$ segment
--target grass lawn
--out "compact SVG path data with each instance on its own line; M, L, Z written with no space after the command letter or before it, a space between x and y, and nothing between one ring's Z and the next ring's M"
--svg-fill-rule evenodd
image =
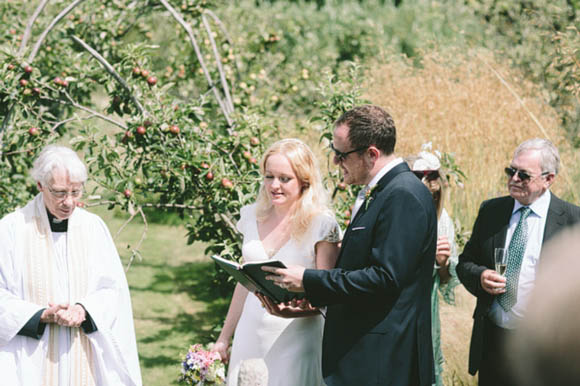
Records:
M214 329L221 326L229 303L229 296L218 293L213 281L214 264L204 257L202 244L186 245L186 230L182 227L156 224L149 224L147 237L140 249L143 256L142 261L135 260L126 275L130 286L143 382L147 386L178 384L176 380L179 375L181 358L191 343L207 343L213 340L216 335ZM131 224L125 228L115 241L125 267L131 254L129 246L136 244L141 236L143 225L140 219L135 218ZM114 215L112 211L100 209L90 209L101 216L107 224L114 237L126 219Z
M217 335L215 329L221 327L230 299L229 294L220 294L213 282L214 265L204 256L202 244L186 245L184 227L155 224L149 224L147 236L141 248L142 261L135 260L127 274L131 292L142 375L145 386L177 385L181 358L191 343L211 343ZM475 299L461 286L456 289L456 306L450 306L441 301L442 338L444 355L446 359L444 378L446 385L470 386L477 384L476 379L467 375L467 360ZM130 255L130 246L137 244L143 230L141 219L135 218L133 222L122 231L115 241L123 262L126 266ZM103 218L114 236L125 221L124 217L117 216L103 208L93 210Z

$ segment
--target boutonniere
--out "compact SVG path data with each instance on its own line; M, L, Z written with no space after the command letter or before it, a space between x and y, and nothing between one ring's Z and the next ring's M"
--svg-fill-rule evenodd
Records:
M373 194L378 185L375 185L369 189L365 194L365 211L367 210L370 203L374 197Z

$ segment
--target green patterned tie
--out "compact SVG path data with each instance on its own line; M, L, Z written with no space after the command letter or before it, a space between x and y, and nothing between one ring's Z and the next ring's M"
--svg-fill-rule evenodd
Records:
M520 270L526 247L527 237L527 224L526 220L531 211L530 207L523 207L519 209L521 213L519 221L514 232L508 248L508 258L506 274L506 292L499 295L497 300L503 309L507 312L511 309L516 302Z

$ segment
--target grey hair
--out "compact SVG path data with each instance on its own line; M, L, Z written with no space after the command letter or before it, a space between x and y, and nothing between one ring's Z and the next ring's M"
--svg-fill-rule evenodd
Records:
M539 151L541 156L541 164L542 172L548 172L558 174L560 159L559 153L556 147L548 139L535 138L524 141L517 147L514 153L514 159L520 154L526 151L533 150Z
M41 152L36 160L30 173L34 180L45 186L52 178L54 169L66 171L71 182L76 183L84 183L87 179L87 172L86 167L75 152L71 149L67 147L55 145L47 145Z

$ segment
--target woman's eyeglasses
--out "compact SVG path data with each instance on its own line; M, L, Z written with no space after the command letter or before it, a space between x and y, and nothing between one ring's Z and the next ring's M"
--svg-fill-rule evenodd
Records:
M428 181L432 181L437 179L441 176L440 175L438 170L416 170L412 172L420 179L426 178Z
M518 178L522 181L527 181L536 177L530 175L528 172L511 167L506 167L504 170L506 174L510 179L514 177L517 173ZM538 177L540 176L544 176L550 173L551 172L542 172Z

